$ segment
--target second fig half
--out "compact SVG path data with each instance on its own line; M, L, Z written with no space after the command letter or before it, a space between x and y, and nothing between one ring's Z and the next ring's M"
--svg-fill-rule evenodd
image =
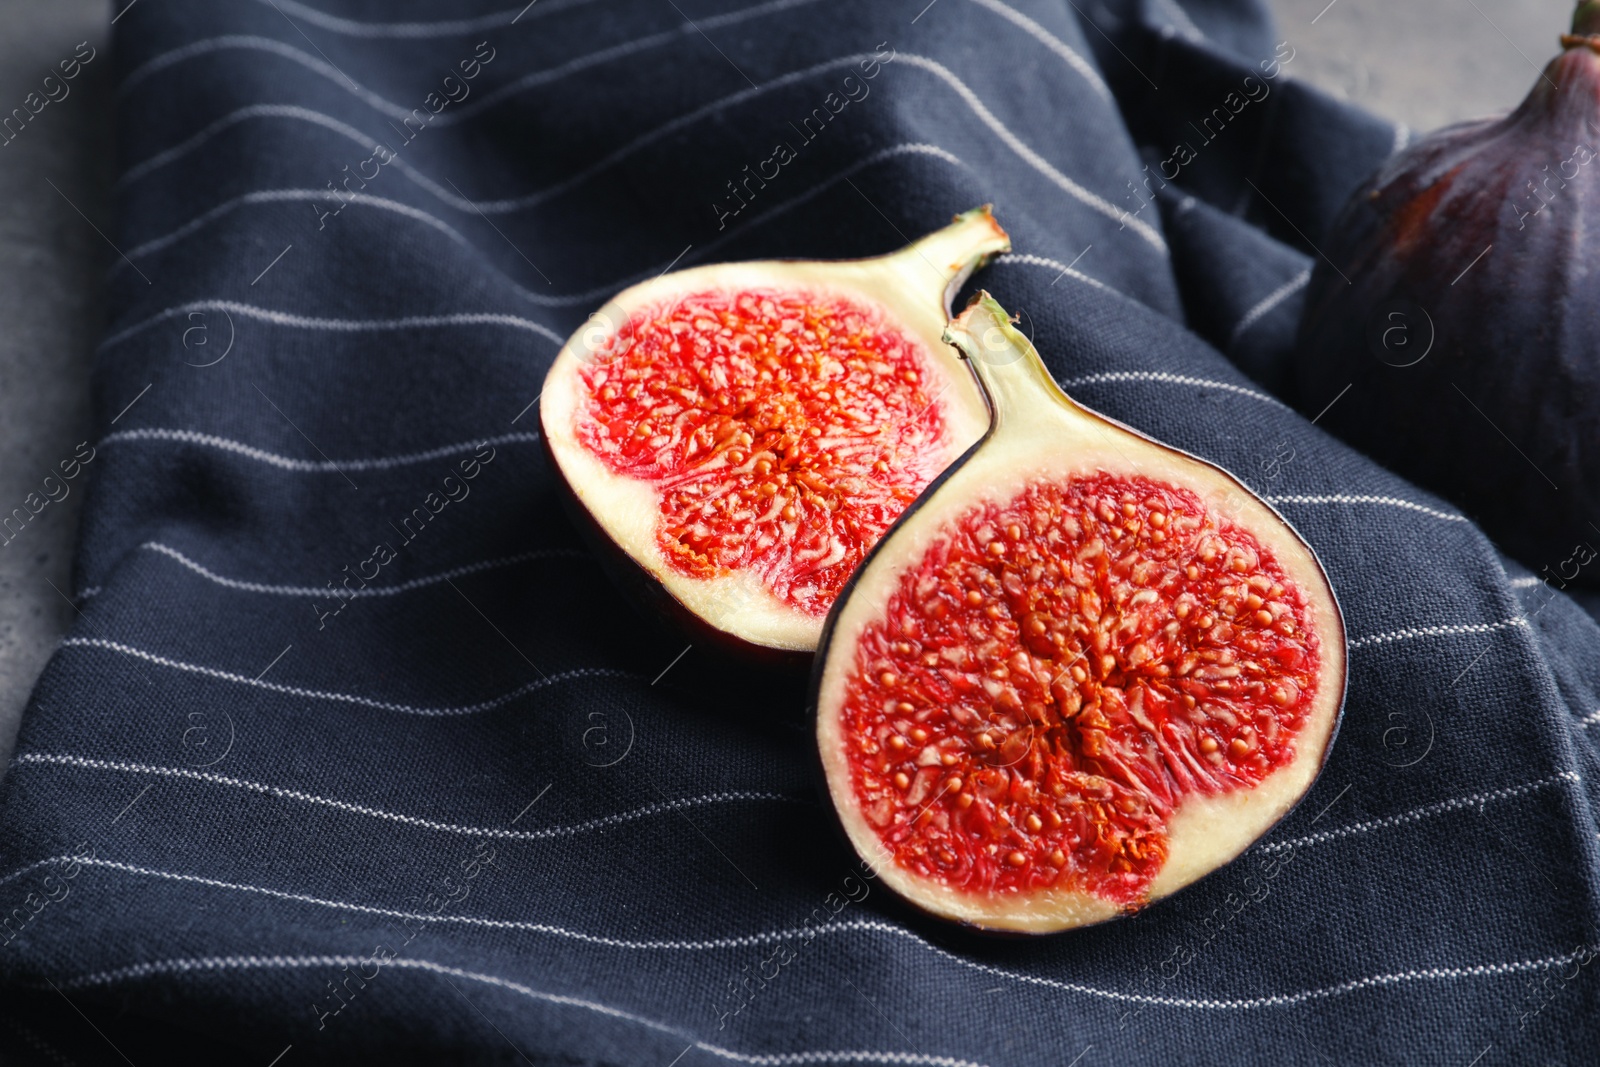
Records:
M1318 559L1282 518L1222 470L1082 407L1061 392L1033 347L985 292L946 331L981 381L994 415L988 435L903 515L851 580L829 618L814 679L817 741L826 790L849 842L891 890L929 913L982 929L1044 934L1111 918L1171 893L1232 859L1273 826L1309 788L1327 753L1344 699L1346 640L1338 606Z

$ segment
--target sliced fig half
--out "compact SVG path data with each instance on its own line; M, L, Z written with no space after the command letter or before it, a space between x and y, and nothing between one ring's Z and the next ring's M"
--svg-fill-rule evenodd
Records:
M584 527L599 541L613 575L658 614L689 629L697 641L757 659L808 663L837 592L877 540L925 487L982 435L989 421L983 398L941 339L954 291L986 259L1010 248L1009 240L986 206L961 214L947 227L885 257L842 262L772 261L716 264L669 273L621 292L568 341L548 373L542 395L543 440Z
M992 404L993 424L985 439L902 516L845 589L828 621L814 675L817 741L828 794L851 845L895 893L934 915L991 930L1044 933L1106 920L1171 893L1233 859L1281 818L1309 788L1329 749L1343 702L1347 648L1339 605L1314 554L1280 516L1224 471L1080 406L1060 391L1033 347L988 294L982 292L946 332L974 370Z

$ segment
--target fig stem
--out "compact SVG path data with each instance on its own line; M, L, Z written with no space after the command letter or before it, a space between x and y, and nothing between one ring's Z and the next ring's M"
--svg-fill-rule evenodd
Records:
M956 292L972 273L998 254L1011 251L1010 238L994 218L990 205L982 205L954 217L951 224L920 239L900 251L897 255L924 263L938 273L943 285L942 295L945 309L950 307Z
M1594 47L1595 42L1585 39L1600 33L1600 0L1579 0L1574 12L1570 34L1562 36L1561 42L1564 47L1583 45Z
M956 347L973 372L991 409L993 435L1058 414L1062 407L1077 407L1058 385L1030 340L1012 325L1013 319L987 291L979 290L962 313L947 325L942 340Z

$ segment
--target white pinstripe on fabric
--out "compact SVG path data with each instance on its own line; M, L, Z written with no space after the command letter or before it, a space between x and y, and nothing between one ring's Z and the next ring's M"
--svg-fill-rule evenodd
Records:
M146 241L128 250L126 260L135 260L169 247L240 208L260 204L276 204L290 202L329 202L327 190L301 189L276 189L255 191L230 198L163 235ZM412 219L437 230L456 243L470 247L472 243L452 226L433 215L398 201L355 192L344 197L349 203L372 207ZM128 262L119 256L111 273L128 266Z
M1527 589L1545 584L1545 580L1535 576L1528 576L1511 579L1509 583L1511 588L1516 589Z
M548 14L591 0L574 0L564 5L547 0L537 8L512 9L474 19L426 23L366 23L330 15L290 0L256 0L260 3L273 3L299 18L329 31L359 38L414 38L455 36L508 25L521 12L524 18ZM1110 90L1093 66L1080 54L1028 16L997 0L969 0L1016 25L1060 58L1090 85L1104 101L1112 102ZM716 28L745 13L736 13L697 19L695 24L702 28ZM808 0L780 0L777 4L762 5L777 9L795 6ZM504 91L498 88L490 97Z
M359 146L363 152L370 152L380 140L337 118L316 110L296 105L250 105L236 110L214 121L195 134L137 164L119 181L119 185L141 178L196 151L222 132L245 122L266 118L278 118L304 122L329 130ZM398 154L386 165L394 167L415 184L450 206L467 213L474 211L474 203L434 180ZM323 199L331 204L334 198L330 191Z
M322 126L361 144L372 144L372 139L356 128L342 121L310 108L288 104L255 104L236 109L212 121L190 136L139 161L120 175L115 184L119 189L138 181L145 176L194 152L225 130L251 120L263 118L281 118L298 120ZM331 202L333 195L324 189L321 198Z
M107 650L177 670L296 696L344 702L421 716L449 716L473 714L501 706L530 693L559 682L582 677L622 677L642 680L644 676L633 672L604 668L581 668L552 675L486 701L458 707L426 708L373 699L356 694L315 690L269 682L228 671L172 659L105 638L74 638L62 640L60 648L93 648ZM1494 624L1476 624L1410 629L1351 639L1350 649L1428 636L1446 636L1492 632L1511 626L1528 626L1526 619L1518 618Z
M878 920L859 920L823 924L808 928L792 928L747 935L697 940L643 939L616 938L528 920L494 919L456 914L415 913L327 899L271 888L231 882L184 873L158 870L96 857L92 859L63 854L34 862L0 877L2 885L44 866L77 863L127 874L198 885L332 909L385 917L488 929L500 929L539 934L607 948L634 951L674 951L697 952L754 947L800 937L808 929L822 934L864 931L891 933L932 948L911 932Z
M355 599L392 596L448 581L455 578L543 559L578 559L594 562L590 553L574 549L544 549L459 566L436 574L423 576L391 585L368 585L356 590L341 590L337 596L342 599ZM226 588L269 595L297 597L325 598L331 595L327 587L271 584L230 578L216 573L175 549L160 542L145 542L136 547L172 559L195 574Z
M1093 996L1112 1001L1204 1010L1245 1010L1267 1007L1282 1007L1339 996L1369 988L1381 988L1413 981L1489 977L1547 969L1563 965L1585 953L1586 949L1532 960L1458 966L1419 968L1358 978L1330 986L1288 994L1233 999L1165 997L1108 990L1010 971L955 955L929 943L901 928L874 922L852 922L811 928L819 933L852 930L870 930L902 936L940 955L978 971L1032 985ZM370 963L370 957L210 957L186 960L154 961L57 981L66 988L90 985L104 985L157 973L220 969L226 966L285 966L292 960L306 960L305 966L321 966L330 959ZM404 962L400 957L384 964ZM786 936L799 936L798 929Z
M231 439L190 430L159 428L137 428L112 432L95 443L97 448L120 444L148 441L178 442L223 450L285 470L310 473L339 473L343 471L383 470L422 463L450 456L472 453L486 445L494 446L538 442L540 435L536 432L516 432L442 446L418 452L392 456L330 460L304 460L280 455Z
M42 867L52 864L60 863L76 858L71 856L57 856L35 861L8 873L0 877L0 885L6 884Z
M638 136L565 179L528 194L498 200L472 201L453 194L397 157L395 164L442 200L459 210L498 214L526 210L578 186L646 146L725 109L771 91L817 75L876 58L873 54L858 54L831 60L772 78L761 85L744 89L695 109ZM970 88L945 66L924 56L897 52L892 64L896 67L911 66L932 74L952 90L983 124L1028 165L1074 199L1107 218L1122 223L1162 253L1166 252L1165 241L1154 227L1123 212L1058 170L1005 126ZM373 143L334 117L321 115L324 124L364 144ZM305 56L307 62L321 62ZM199 144L189 144L189 152Z
M1129 216L1110 202L1091 192L1062 173L1003 125L972 91L947 68L932 59L912 54L898 54L894 63L915 66L935 75L947 84L988 127L1020 158L1062 190L1092 209L1113 221L1123 223L1164 255L1168 252L1165 240L1150 223Z
M274 38L257 35L231 34L192 42L153 57L130 72L117 87L116 95L123 96L153 75L190 59L227 50L239 49L259 51L281 56L331 80L336 80L357 98L390 117L402 119L409 114L409 110L400 108L373 91L341 76L335 67L301 49Z
M69 637L61 642L60 649L99 649L138 659L171 669L292 696L348 703L383 710L428 717L447 717L474 714L495 709L536 691L578 678L624 678L643 681L646 677L639 673L607 668L580 668L552 674L491 699L468 705L445 707L421 707L380 700L350 693L316 690L273 682L211 667L179 661L118 642L99 638Z
M774 802L809 804L813 802L773 792L731 791L649 804L634 810L590 819L577 824L521 831L499 827L455 824L399 813L302 791L190 768L158 766L127 761L95 759L69 754L27 752L13 759L12 768L34 765L59 766L195 781L319 806L432 831L500 840L531 841L552 840L616 826L655 815L723 803Z
M1442 980L1524 973L1562 966L1594 950L1586 947L1569 953L1522 961L1455 967L1423 968L1353 980L1339 985L1282 996L1224 1001L1220 1000L1164 997L1099 990L1068 983L1008 972L985 964L971 963L974 969L1015 979L1023 983L1092 994L1116 1001L1202 1009L1240 1009L1285 1006L1341 995L1361 989L1396 985L1407 981ZM142 977L149 973L170 973L174 971L218 969L229 964L236 966L344 966L370 962L370 957L214 957L197 959L152 962L57 982L68 988ZM417 960L412 964L427 970L426 961Z
M391 586L368 586L348 594L349 598L391 596L469 574L548 557L592 559L587 553L577 550L554 549L530 552L500 559L483 561L454 568L436 575L424 576ZM272 595L318 597L330 595L327 589L308 586L275 585L227 578L208 569L170 546L157 542L145 542L136 547L158 553L174 560L195 573L227 588ZM1525 618L1519 617L1494 624L1470 624L1407 629L1352 639L1348 647L1355 648L1423 637L1493 632L1513 626L1528 626ZM78 596L86 600L90 594L86 591Z
M1600 710L1598 710L1576 720L1576 724L1579 728L1586 729L1591 726L1600 724Z
M483 445L538 440L538 434L510 434L403 456L331 461L310 461L281 456L233 440L186 430L150 428L114 432L96 443L96 447L141 440L166 440L197 444L231 451L288 470L311 472L336 473L340 470L384 469L429 460L447 455L467 453ZM1329 494L1325 495L1286 495L1264 496L1263 500L1272 505L1370 504L1406 509L1446 521L1470 522L1465 516L1442 511L1399 498L1377 495ZM1166 375L1173 384L1198 385L1226 388L1259 398L1258 394L1219 382ZM1511 580L1511 588L1528 588L1542 584L1542 579L1529 577ZM1064 381L1064 387L1107 380L1100 376Z
M1064 389L1085 385L1115 382L1151 382L1218 389L1253 398L1277 407L1289 410L1282 402L1267 394L1231 383L1155 371L1121 371L1098 373L1066 380L1060 383Z
M963 966L1020 982L1118 1000L1190 1008L1248 1008L1287 1005L1410 980L1508 973L1534 965L1529 962L1415 970L1352 980L1318 990L1232 1001L1148 996L1123 993L1009 971L945 951L903 928L874 920L865 920L816 926L817 933L878 932L905 938L918 946ZM425 921L452 919L469 924L516 928L609 947L637 950L699 951L746 947L792 939L803 932L796 929L698 941L629 940L606 937L549 925L462 917L417 916ZM1432 804L1398 815L1325 832L1301 840L1266 844L1267 850L1280 850L1357 835L1515 796L1562 781L1578 781L1577 775L1568 772L1535 782ZM243 886L171 872L161 872L108 861L95 861L96 865L157 877L165 877L332 907L366 911L375 909L257 887ZM38 861L0 878L0 885L47 864L71 862L70 855Z
M1304 846L1327 843L1347 837L1399 826L1449 812L1482 805L1492 801L1505 800L1563 783L1578 783L1582 780L1576 772L1558 772L1547 778L1500 789L1451 799L1424 806L1399 814L1314 833L1294 839L1264 843L1259 847L1268 852L1289 851Z
M692 1038L691 1032L618 1008L587 999L539 991L516 981L413 957L397 957L383 961L382 966L454 977L513 992L528 998L561 1006L574 1007L641 1025L692 1043L683 1051L693 1048L725 1060L760 1067L788 1067L806 1064L869 1063L910 1067L985 1067L970 1060L918 1052L855 1050L806 1051L776 1054L749 1054ZM68 988L105 984L157 974L244 968L343 968L373 964L372 957L336 956L239 956L155 961L58 982Z
M531 88L552 83L591 67L698 36L702 31L706 32L799 7L817 3L821 0L769 0L763 3L724 14L697 18L692 25L686 22L670 30L636 39L578 57L554 67L530 73L495 88L482 96L441 112L431 124L446 127L468 120L482 111Z
M575 187L645 147L726 108L808 78L875 58L872 54L858 54L831 60L771 78L760 86L744 89L685 113L635 138L565 179L543 189L518 197L472 203L467 206L489 213L503 213L531 208ZM1006 128L971 90L941 63L915 54L897 52L890 69L912 66L932 74L951 89L996 136L1028 165L1079 202L1110 219L1121 222L1123 214L1114 205L1068 178ZM1166 252L1165 242L1154 228L1140 220L1131 218L1126 225L1159 250Z
M261 3L272 2L301 18L328 31L356 37L437 37L458 35L508 25L519 12L513 9L475 19L430 23L365 23L329 15L290 0L256 0ZM1017 26L1061 59L1089 85L1107 103L1113 102L1110 90L1095 68L1079 53L1031 18L999 0L969 0ZM513 88L509 85L496 89L474 104L461 108L456 117L457 121L471 109L479 109ZM696 20L701 28L716 28L746 13L735 13ZM762 5L776 10L795 6L808 0L779 0L776 4ZM539 15L547 14L560 7L547 1L536 10ZM545 78L545 72L539 72L526 78ZM630 48L639 42L630 42L616 49ZM590 0L573 0L573 3L586 3ZM525 79L519 79L514 85L521 86ZM581 56L575 63L589 59ZM520 12L531 13L525 6Z
M676 41L680 37L815 3L819 0L771 0L766 3L719 15L707 16L667 31L639 38L575 58L558 66L530 73L436 117L442 126L459 122L513 94L538 85L546 84L595 65ZM1015 25L1063 61L1107 103L1113 102L1111 92L1092 63L1033 19L999 0L968 0ZM302 15L309 21L332 31L357 36L442 36L476 32L467 26L503 25L511 20L512 11L480 19L431 24L411 23L387 24L360 23L324 14ZM153 58L131 73L116 90L120 96L153 73L190 58L230 46L223 41L267 41L276 46L282 43L272 39L235 36L198 41ZM538 10L542 15L550 12L552 6L548 2ZM295 61L315 60L301 51ZM397 106L381 98L383 105L399 110ZM323 74L326 63L312 68ZM285 9L303 5L281 4Z
M455 125L508 98L535 87L556 82L590 68L692 37L702 30L711 30L815 3L821 0L769 0L751 7L721 15L698 19L693 26L685 22L672 29L641 37L574 58L556 66L536 71L431 116L427 126L437 128ZM299 48L273 38L249 35L229 35L197 41L152 58L128 76L118 91L126 93L150 75L184 61L228 50L254 50L280 56L350 90L354 95L390 119L403 122L413 112L350 80L337 67ZM134 180L127 174L118 182Z
M1033 19L999 0L968 0L974 4L990 11L1017 26L1061 59L1088 83L1095 93L1108 103L1114 103L1111 91L1094 67L1081 55Z
M1407 509L1446 521L1461 522L1471 522L1465 516L1439 510L1399 498L1373 495L1333 494L1329 495L1284 495L1263 497L1267 502L1274 505L1283 504L1374 504Z
M1526 618L1520 616L1494 623L1446 625L1416 628L1409 628L1352 639L1349 643L1350 649L1434 636L1452 636L1493 633L1508 628L1528 628L1529 624Z
M720 236L697 246L679 258L650 265L625 277L576 293L551 296L527 288L508 277L502 276L520 295L536 305L555 307L594 304L641 280L655 277L672 265L686 266L702 260L710 253L729 242L747 236L751 230L811 200L860 171L885 160L910 155L924 156L964 167L966 162L936 145L910 141L877 151L810 187L803 192L735 224ZM126 253L129 260L167 247L242 206L289 201L329 201L325 190L268 190L232 198L165 235L143 243ZM458 243L471 247L471 242L449 224L428 213L398 202L356 193L348 199L357 204L369 204L422 222L442 232ZM111 273L128 264L119 257Z
M1013 264L1045 268L1059 275L1064 275L1104 291L1124 295L1108 285L1070 266L1052 258L1030 254L1006 253L995 258L994 263L1001 265Z
M478 312L414 316L380 320L353 320L310 317L228 300L211 299L195 301L167 309L117 332L104 340L99 347L99 351L106 351L149 328L196 311L223 311L277 326L333 332L379 332L467 325L501 326L535 333L561 346L566 338L542 324L530 319L502 313Z
M1229 343L1230 347L1254 324L1292 295L1307 286L1311 273L1310 268L1306 268L1262 299L1248 310L1231 332Z
M524 4L474 18L425 22L363 22L333 15L295 0L255 0L330 32L358 38L390 38L421 39L469 34L531 22L542 17L589 4L595 0L546 0L538 4Z
M747 221L735 223L733 228L703 245L698 245L684 256L680 264L702 261L713 251L727 243L746 236L751 229L764 224L810 201L845 181L852 175L886 160L908 155L923 156L940 160L959 167L967 167L965 161L937 145L919 142L907 142L880 150L865 157L809 187L803 192L754 215ZM617 287L606 291L612 292L633 281L659 274L666 264L612 284Z
M542 840L567 836L616 825L658 813L722 802L766 801L811 804L806 800L775 793L736 791L663 802L569 826L526 831L445 823L378 809L292 789L206 771L51 753L25 753L14 758L11 766L46 765L183 779L265 794L436 831L511 840ZM1436 802L1393 815L1340 827L1285 841L1263 842L1259 847L1268 852L1285 851L1408 824L1454 811L1509 799L1555 785L1582 782L1577 772L1560 772L1548 778ZM782 937L782 931L703 944L705 948L757 944ZM1582 727L1600 722L1600 711L1577 723ZM10 880L15 874L0 879L0 884Z

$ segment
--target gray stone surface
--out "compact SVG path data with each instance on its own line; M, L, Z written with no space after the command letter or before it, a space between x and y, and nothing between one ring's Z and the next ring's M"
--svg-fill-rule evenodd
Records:
M14 140L0 148L0 516L20 506L88 432L87 371L102 319L99 284L113 251L93 227L109 232L111 64L106 45L112 5L122 11L124 0L0 0L0 114L10 113L83 40L101 52L71 85L71 96L45 107ZM1295 75L1420 130L1507 108L1520 99L1556 48L1556 37L1566 24L1571 0L1334 0L1270 0L1284 38L1296 47ZM70 560L81 493L77 487L64 501L47 505L0 553L0 768L8 757L20 712L38 673L72 618Z
M0 0L0 116L24 106L29 92L44 94L44 79L85 40L97 51L59 100L48 103L0 149L0 516L31 513L27 499L47 500L44 481L89 433L88 369L102 319L100 282L112 251L94 227L109 231L111 57L106 47L110 15L105 0ZM65 484L70 494L33 515L0 549L0 767L8 760L21 709L42 667L72 618L70 563L84 478Z
M1510 110L1531 88L1544 64L1559 52L1558 37L1569 27L1573 0L1333 0L1267 0L1279 24L1279 35L1298 50L1292 69L1295 76L1424 132L1448 123Z

